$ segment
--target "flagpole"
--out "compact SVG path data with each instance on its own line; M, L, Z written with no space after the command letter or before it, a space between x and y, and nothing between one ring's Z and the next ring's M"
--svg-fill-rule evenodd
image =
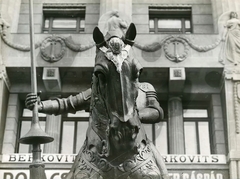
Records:
M48 143L53 141L53 138L44 132L41 128L39 124L38 111L38 103L36 102L33 109L32 114L33 114L32 118L31 127L29 131L24 137L20 138L19 142L23 144L33 145L32 146L32 159L33 157L32 164L29 166L30 170L30 179L46 179L45 168L45 166L43 162L42 164L41 157L41 151L42 153L40 146L42 144ZM35 53L35 46L34 31L33 10L33 4L32 0L29 0L29 15L30 37L30 46L31 68L31 89L32 93L37 94L37 81Z

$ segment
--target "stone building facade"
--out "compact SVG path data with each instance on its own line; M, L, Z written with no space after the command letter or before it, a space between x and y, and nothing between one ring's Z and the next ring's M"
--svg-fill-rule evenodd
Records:
M42 91L41 98L43 100L59 97L66 97L90 88L95 54L95 48L92 38L92 31L97 24L104 30L103 26L104 20L103 15L109 11L116 10L123 12L127 21L135 23L138 32L132 52L144 68L140 81L151 83L156 89L160 104L164 110L165 118L158 124L144 126L149 136L163 156L172 179L240 179L240 71L239 64L227 60L224 56L227 49L222 38L231 10L240 14L240 2L236 0L147 0L121 0L117 1L109 0L34 0L34 24L38 90ZM28 132L31 122L31 113L25 109L24 102L26 94L31 92L30 48L29 35L29 5L27 0L2 0L0 4L1 14L0 25L1 31L0 47L1 51L0 56L0 178L7 179L28 179L28 166L31 161L30 146L19 144L18 139ZM41 127L56 140L43 146L43 160L45 164L47 177L53 179L62 179L64 175L69 169L85 137L88 113L82 111L75 114L58 115L60 116L39 114Z

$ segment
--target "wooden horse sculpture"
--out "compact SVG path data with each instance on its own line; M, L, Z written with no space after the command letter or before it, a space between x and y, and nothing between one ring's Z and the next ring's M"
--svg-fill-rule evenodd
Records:
M134 24L131 24L124 39L114 36L105 41L104 36L96 26L93 36L97 46L96 60L92 82L92 90L89 126L86 139L78 164L75 169L74 175L74 179L83 179L87 178L96 179L116 179L141 179L145 178L160 179L161 177L160 171L156 163L156 159L153 151L139 118L138 112L136 106L136 99L138 95L138 78L140 74L141 68L138 62L129 55L129 48L136 35L136 30Z

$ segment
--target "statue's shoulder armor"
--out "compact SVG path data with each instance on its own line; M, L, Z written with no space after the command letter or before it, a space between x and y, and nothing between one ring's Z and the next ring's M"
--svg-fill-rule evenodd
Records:
M149 83L145 82L142 82L138 84L138 88L144 92L153 91L155 91L154 87Z

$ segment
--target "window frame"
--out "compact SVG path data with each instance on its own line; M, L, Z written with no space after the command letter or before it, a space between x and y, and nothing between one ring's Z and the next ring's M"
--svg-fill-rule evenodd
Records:
M60 134L59 152L61 155L62 151L62 147L63 133L64 122L74 122L74 129L73 146L73 150L72 152L73 154L78 152L79 149L77 149L77 140L78 136L77 138L78 130L78 122L89 122L89 117L68 117L68 116L64 114L65 115L62 115L61 123Z
M175 33L179 34L193 33L192 16L192 10L191 6L160 6L154 7L150 6L149 9L149 33ZM158 25L158 20L167 20L169 19L176 20L180 20L181 22L181 28L159 28ZM189 20L190 24L190 28L186 28L185 25L185 21L188 20ZM150 28L150 20L153 20L154 22L154 27L152 28Z
M209 140L210 156L213 152L213 146L211 134L212 134L212 122L211 117L209 111L209 106L208 102L191 102L191 104L185 104L188 102L183 102L183 111L187 109L199 109L199 110L203 109L207 111L207 117L201 117L197 118L191 117L184 117L184 114L183 117L183 123L188 122L194 122L195 124L196 135L197 149L197 155L201 155L200 146L201 148L200 143L199 126L199 122L208 122L208 126ZM184 144L185 150L186 152L185 136L184 139ZM184 131L184 137L185 135L185 129Z
M65 6L64 4L60 6L61 5L55 5L43 4L43 16L42 29L42 33L84 33L85 31L85 27L83 28L80 27L81 21L83 20L85 25L85 6L79 5L73 5L71 6L67 4ZM76 28L53 28L53 22L54 18L64 19L71 18L76 19ZM45 28L45 23L46 19L49 19L49 27L47 28Z

